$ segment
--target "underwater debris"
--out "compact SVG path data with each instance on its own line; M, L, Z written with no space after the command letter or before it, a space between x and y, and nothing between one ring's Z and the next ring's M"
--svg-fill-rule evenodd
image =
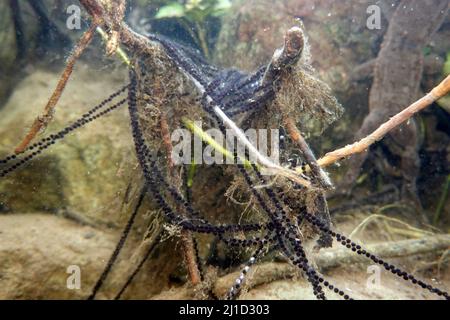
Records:
M223 75L214 78L214 67L203 69L203 61L199 64L190 53L177 44L154 35L149 35L150 41L129 31L124 31L129 46L140 49L135 51L134 67L130 74L131 83L128 89L128 102L136 153L145 178L145 190L151 192L168 223L179 227L188 232L213 235L228 246L240 248L257 248L244 270L246 274L250 265L271 249L281 252L305 275L318 299L326 299L323 289L331 289L347 300L352 298L322 277L314 268L309 261L304 247L307 237L301 230L304 224L308 224L313 234L326 238L320 245L334 238L347 248L383 266L391 272L436 294L448 298L448 294L421 281L363 249L362 247L344 236L331 230L326 201L322 193L308 201L303 198L311 195L309 186L302 185L295 181L283 179L272 187L262 175L256 165L250 170L239 164L231 170L242 175L245 185L242 194L250 193L264 216L263 220L250 224L212 224L182 195L182 179L173 178L168 172L169 165L164 156L165 149L161 137L164 133L156 129L161 125L160 117L170 101L181 101L180 89L188 88L202 96L200 103L192 104L189 109L184 106L179 109L182 114L191 116L208 117L223 131L226 124L233 126L234 122L226 113L227 109L225 96L230 97L233 102L250 102L248 98L241 100L245 96L261 98L261 107L268 105L270 100L265 93L269 90L275 90L275 77L269 82L271 89L258 81L257 89L249 92L247 86L255 82L255 78L262 77L267 74L259 71L252 75L239 74L237 84L244 86L233 92L229 79L224 80ZM89 298L94 298L110 270L128 234L136 213L130 218L124 233L102 275ZM243 271L227 295L228 299L236 298L245 279L245 275ZM179 115L175 112L167 116L168 125L172 126L180 123ZM146 254L131 275L129 280L139 271L148 255ZM50 138L51 143L64 137L59 134ZM269 186L260 191L253 186L259 184ZM194 251L187 255L194 255L197 262L198 253L193 242ZM301 202L300 207L293 206L290 200ZM83 119L74 128L82 125L89 119ZM312 172L311 179L321 180ZM171 81L162 81L166 77L171 77ZM285 196L286 192L291 192L291 198ZM90 11L95 15L99 13L94 9ZM236 71L228 74L237 76ZM316 165L313 157L311 166ZM224 82L226 89L220 88ZM85 3L94 4L94 0ZM128 279L124 288L130 283Z

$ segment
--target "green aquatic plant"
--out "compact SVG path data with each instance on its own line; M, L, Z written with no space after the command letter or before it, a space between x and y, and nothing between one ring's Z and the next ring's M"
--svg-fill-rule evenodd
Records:
M208 29L206 25L207 21L212 17L218 17L224 14L231 6L230 0L189 0L185 1L171 1L160 8L155 16L156 19L177 19L180 23L197 43L200 47L207 58L209 57L208 34Z
M448 95L444 97L437 101L437 104L448 112L450 112L450 96ZM447 52L446 62L445 63L443 69L443 76L445 77L449 75L450 75L450 52Z
M445 76L446 76L450 74L450 50L448 53L447 51L446 63L445 61L443 72Z

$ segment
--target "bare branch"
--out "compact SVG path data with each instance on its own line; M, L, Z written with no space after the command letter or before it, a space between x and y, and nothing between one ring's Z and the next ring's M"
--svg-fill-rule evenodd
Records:
M36 136L40 132L46 128L52 119L57 104L62 94L71 75L76 62L91 41L98 25L96 22L93 22L88 30L83 35L78 42L67 61L66 66L55 89L46 106L45 106L43 114L37 117L31 127L27 134L20 144L16 147L15 152L17 154L22 153Z
M390 119L369 135L359 141L347 146L326 154L324 157L318 160L318 164L323 167L327 166L351 155L367 151L370 146L376 142L380 141L389 132L408 120L420 111L426 108L436 101L448 94L450 91L450 75L444 80L429 93Z

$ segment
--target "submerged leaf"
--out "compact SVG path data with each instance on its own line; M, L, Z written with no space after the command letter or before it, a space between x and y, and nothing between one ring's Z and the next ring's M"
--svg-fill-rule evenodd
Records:
M158 12L155 16L156 19L171 18L176 18L181 17L185 15L185 10L184 6L178 3L174 3L166 5L160 8Z
M231 8L231 4L230 0L218 0L214 8L216 9L214 10L226 10L230 8Z

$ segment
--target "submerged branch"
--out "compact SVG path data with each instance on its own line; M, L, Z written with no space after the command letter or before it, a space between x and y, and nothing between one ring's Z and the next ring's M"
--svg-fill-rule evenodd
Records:
M352 155L364 152L373 144L379 141L387 134L391 131L407 121L420 111L426 108L450 92L450 75L444 80L429 93L387 121L372 133L359 141L347 146L328 153L325 156L318 160L318 164L322 167L328 166L344 158L346 158ZM297 168L296 171L301 172L301 168Z
M269 65L266 70L262 84L265 85L272 83L282 76L282 74L297 62L300 58L305 46L305 40L303 32L299 27L293 27L285 34L285 43L283 48L276 51ZM332 185L326 173L320 168L314 155L295 122L288 113L284 110L282 105L278 105L279 110L283 115L283 124L292 140L298 146L302 153L306 162L311 169L317 183L324 188L330 188Z
M46 106L45 106L43 114L37 117L26 135L20 144L16 147L15 152L17 154L22 153L36 136L40 132L46 128L52 119L57 104L62 94L71 75L76 62L91 41L99 23L94 20L89 29L85 32L76 45L67 61L66 66L55 89Z
M323 158L319 159L316 163L321 167L325 167L351 155L363 152L368 149L371 145L380 140L389 132L408 120L416 113L427 107L450 92L450 75L440 84L424 97L417 101L382 125L370 135L353 144L326 154ZM264 81L270 81L270 79L276 76L276 72L280 65L283 61L282 56L286 57L286 62L294 61L302 47L302 43L296 35L296 28L293 28L287 33L284 51L276 52L273 59L266 72ZM123 23L120 31L122 43L127 46L151 54L152 45L150 40L135 32ZM109 29L113 29L115 24L114 19L107 14L99 0L80 0L80 2L87 10L94 20L102 20ZM266 163L265 159L258 158L263 164L267 164L273 168L273 163ZM311 157L309 166L314 169L315 164ZM289 35L293 35L293 40L290 46ZM302 173L301 168L297 168L296 171ZM310 153L306 149L305 155ZM222 120L230 120L222 118ZM247 147L249 143L245 143Z

